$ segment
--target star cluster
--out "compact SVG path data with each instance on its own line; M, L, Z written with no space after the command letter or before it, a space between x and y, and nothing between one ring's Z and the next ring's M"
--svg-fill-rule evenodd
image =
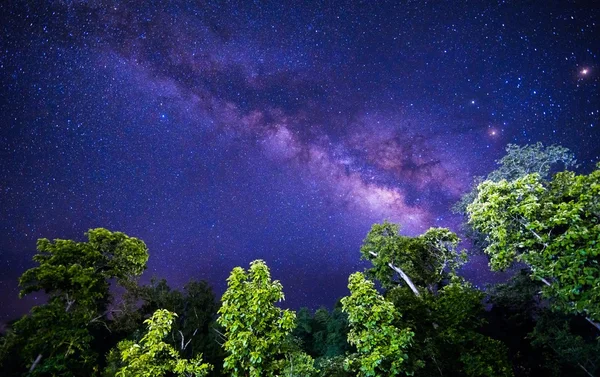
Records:
M346 279L350 272L363 268L358 249L371 224L386 219L401 223L406 234L417 234L431 226L448 226L458 231L460 220L448 208L469 188L473 177L490 171L508 143L558 143L574 150L584 166L598 162L600 106L598 91L599 12L578 2L523 4L516 2L332 2L326 3L223 1L191 2L98 1L4 2L0 4L1 33L0 44L0 155L0 284L1 318L8 319L20 314L39 297L17 300L17 277L30 265L37 237L80 239L88 228L104 227L144 239L152 252L145 277L165 277L177 287L191 278L206 279L221 293L230 269L258 258L265 259L275 278L281 279L290 307L329 305L346 293ZM477 282L493 279L480 257L465 267L464 274Z

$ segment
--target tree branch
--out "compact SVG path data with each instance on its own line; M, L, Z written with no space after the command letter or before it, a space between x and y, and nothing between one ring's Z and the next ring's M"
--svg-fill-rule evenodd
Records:
M590 318L586 316L585 318L586 320L587 321L598 330L600 331L600 323L595 322L595 321ZM545 278L540 277L539 279L547 286L550 287L551 285L550 281L549 283Z
M185 349L184 344L184 336L181 330L178 330L179 333L181 338L181 344L180 349L183 351Z
M40 352L32 364L29 370L28 375L29 376L33 371L39 363L40 362L42 358L42 354Z
M182 351L185 350L192 340L193 338L196 334L198 330L197 327L194 332L190 338L185 344L186 345L183 345ZM183 339L183 335L182 333L182 337Z
M391 263L388 263L388 266L393 270L399 274L400 276L410 288L417 297L420 297L420 294L418 290L408 275L405 274L400 268L396 266ZM378 254L371 251L369 253L374 256L378 258Z

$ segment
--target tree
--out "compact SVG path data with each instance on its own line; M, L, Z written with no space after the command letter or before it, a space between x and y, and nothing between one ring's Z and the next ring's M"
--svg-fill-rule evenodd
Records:
M302 342L299 338L289 335L286 338L280 349L284 356L283 365L281 372L280 371L282 377L309 377L315 375L318 371L315 367L315 362L313 358L302 350Z
M145 313L152 313L160 307L179 314L174 321L167 341L178 349L181 354L189 358L201 352L206 356L206 351L215 352L212 346L216 343L211 335L211 325L217 312L217 304L211 287L204 281L199 282L192 280L185 285L182 292L170 288L164 279L158 280L153 279L148 286L140 287L138 296L143 302L140 312Z
M345 354L347 352L351 352L353 348L347 341L347 335L349 331L348 315L342 311L340 302L330 313L324 309L317 310L314 317L315 321L321 325L317 328L313 335L313 341L314 349L321 357L332 357Z
M411 355L417 360L422 361L421 368L415 368L415 376L431 376L435 375L452 376L511 376L511 369L507 357L507 349L501 342L484 334L481 329L485 323L483 302L484 294L459 278L454 277L434 294L425 292L417 298L407 287L397 286L386 293L386 299L402 312L402 316L396 319L394 323L397 328L408 327L415 330Z
M319 324L314 321L313 317L308 308L302 306L296 314L296 326L291 334L300 341L305 351L310 355L315 356L313 349L313 333L316 329Z
M466 257L463 252L458 252L456 248L459 242L459 238L446 228L431 228L421 235L416 237L403 236L399 234L399 226L386 221L382 224L374 224L363 242L361 249L362 258L372 262L373 267L367 270L368 276L378 279L384 288L391 288L399 284L395 274L398 274L403 283L407 284L415 295L419 296L421 291L426 288L433 293L441 281L454 273L459 266L464 263Z
M324 357L316 360L316 364L319 370L319 377L356 377L350 371L345 370L345 363L346 357L341 355L337 356L329 357Z
M169 335L164 340L176 349L182 357L190 359L199 354L203 354L203 359L216 366L209 375L218 375L222 364L223 352L216 340L217 334L214 330L217 308L217 303L212 288L204 281L199 282L192 280L186 284L182 290L171 289L165 280L152 278L150 284L142 286L131 286L125 293L122 305L114 310L114 320L111 326L113 330L118 329L122 335L135 339L135 335L143 331L146 327L142 322L144 318L149 318L157 309L165 309L179 314L174 318Z
M318 308L313 315L307 308L301 308L297 314L297 325L293 332L294 337L298 339L303 350L309 355L315 358L315 364L318 369L318 375L324 377L351 377L350 373L344 370L344 361L346 352L355 352L355 349L347 341L348 330L349 331L347 314L342 311L341 304L338 300L333 310L330 311L325 308Z
M496 161L498 168L489 173L486 177L475 177L471 191L463 195L453 208L453 212L465 215L467 214L467 206L473 202L477 197L479 184L484 181L498 182L502 180L511 181L525 176L529 174L537 173L542 180L547 180L550 174L553 169L560 169L565 170L571 167L577 167L577 162L573 153L567 148L557 145L544 146L541 142L531 145L527 145L521 146L509 143L506 147L506 154L501 159Z
M451 365L454 370L462 375L468 376L507 377L512 376L512 370L507 355L507 348L503 343L481 333L480 329L485 324L483 303L484 293L473 288L471 284L458 277L453 277L449 284L445 285L431 304L431 311L433 315L433 323L437 324L434 340L437 344L439 349L443 349L444 345L451 345L452 350L442 350L440 360L444 360L447 364L446 369ZM455 360L449 360L450 356Z
M38 253L32 258L39 265L28 270L20 277L21 297L33 292L44 291L48 296L47 304L34 307L28 316L23 317L13 325L10 333L11 341L4 344L18 347L1 353L6 354L16 352L28 363L30 374L57 374L64 375L93 374L96 368L96 354L90 346L94 338L92 334L106 327L104 317L107 313L106 309L110 299L109 288L111 279L122 285L140 275L145 268L149 253L144 242L121 233L99 228L87 231L88 242L57 239L52 242L46 239L40 239L37 243Z
M478 185L484 181L498 182L504 179L510 181L534 173L539 174L541 179L546 180L550 177L551 172L567 169L578 166L574 154L567 148L556 145L545 146L539 142L535 144L521 146L513 144L506 145L506 154L495 163L499 166L485 177L478 176L474 178L470 191L464 194L458 202L452 208L453 212L467 217L467 206L475 200L478 194ZM472 241L471 253L480 253L487 245L485 235L480 233L467 223L463 223L462 226L465 236Z
M349 287L351 294L341 300L343 309L348 315L350 326L350 331L348 335L348 342L357 347L357 354L346 359L347 368L356 370L359 377L368 376L395 376L400 373L406 373L405 362L408 358L407 352L414 334L409 328L400 330L393 326L393 321L397 315L394 308L393 304L385 300L376 290L373 283L365 278L362 273L356 272L349 277Z
M413 339L414 349L413 353L420 362L411 367L417 375L427 376L432 374L480 376L510 376L505 347L499 342L482 334L480 330L483 324L483 294L456 276L456 271L466 260L465 253L456 249L460 239L446 228L431 228L419 237L400 236L398 225L386 222L373 225L364 242L361 251L362 256L373 263L373 267L367 270L368 274L378 279L387 290L386 297L403 315L394 322L398 328L411 328L417 331ZM415 361L408 360L409 365Z
M490 264L493 270L506 269L516 261L527 263L533 278L545 282L544 296L552 299L553 307L566 313L582 314L594 321L600 320L600 243L600 164L597 169L588 175L577 175L572 172L560 172L549 183L542 180L538 174L533 174L511 181L503 180L499 182L486 181L479 185L477 199L468 206L469 222L474 228L487 236L488 245L484 250L491 257Z
M180 358L178 351L171 345L162 340L170 333L172 324L177 315L164 309L159 309L150 318L143 322L147 324L148 330L139 343L128 340L120 342L117 347L124 365L116 374L117 377L161 377L173 372L179 376L186 376L205 377L212 368L212 365L202 362L202 354L191 360Z
M217 321L225 330L225 335L224 349L228 354L224 362L224 370L229 371L233 377L240 377L244 376L255 377L275 376L285 368L285 356L280 350L286 339L291 333L295 326L295 314L288 310L282 310L273 304L284 299L283 289L279 281L272 281L268 267L262 260L256 260L251 263L248 273L242 267L234 267L228 279L228 287L222 298L222 305L218 312L220 316Z

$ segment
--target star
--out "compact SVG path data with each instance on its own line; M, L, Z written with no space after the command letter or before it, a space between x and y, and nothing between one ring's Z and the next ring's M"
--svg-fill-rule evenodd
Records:
M497 129L493 128L490 127L488 131L488 135L494 137L495 137L499 135L499 131Z

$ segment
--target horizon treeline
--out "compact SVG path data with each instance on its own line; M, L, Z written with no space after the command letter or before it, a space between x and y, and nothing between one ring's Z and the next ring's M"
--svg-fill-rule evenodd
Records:
M348 293L331 308L288 310L278 306L286 291L261 259L245 267L235 267L227 280L227 289L219 301L206 281L190 281L180 290L172 289L164 279L153 278L147 286L138 283L150 255L143 240L101 228L88 230L86 241L40 239L37 243L36 266L24 272L20 279L21 297L34 292L46 292L48 301L32 308L28 314L10 323L0 340L0 376L198 376L266 377L277 376L328 377L381 376L600 376L600 163L590 174L580 174L574 154L562 146L536 144L521 146L509 144L496 169L484 177L476 177L471 188L452 209L465 217L463 232L473 245L470 250L460 250L460 238L447 228L432 228L414 238L400 234L400 225L384 221L372 226L358 252L371 266L348 277ZM516 270L509 282L477 289L456 272L476 253L486 253L491 270ZM115 297L113 286L120 286L123 293Z

